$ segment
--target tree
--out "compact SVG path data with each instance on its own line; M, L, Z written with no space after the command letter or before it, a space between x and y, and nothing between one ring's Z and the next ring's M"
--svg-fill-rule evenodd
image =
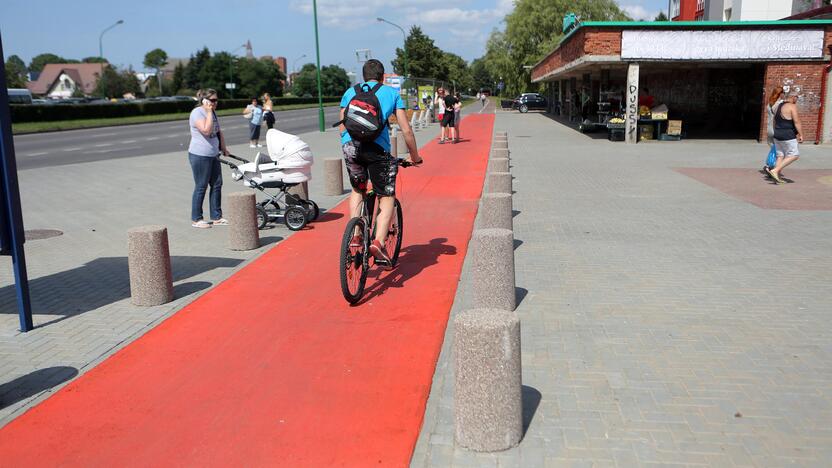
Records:
M505 82L506 92L510 94L516 94L526 91L531 87L529 71L522 67L537 63L556 47L563 36L562 19L568 13L575 13L583 21L625 21L631 19L622 12L614 0L515 0L513 11L505 17L506 31L493 31L487 43L485 59L489 71L492 76Z
M317 81L316 72L317 68L315 64L309 63L304 65L294 78L292 84L292 93L296 96L302 97L306 95L317 96Z
M231 68L232 62L233 57L227 52L220 52L208 57L210 58L201 66L197 78L198 88L211 88L217 90L219 97L224 98L229 97L229 91L225 89L224 83L228 82L229 76L229 72L235 70ZM240 70L236 70L238 74Z
M196 90L196 89L205 88L202 84L199 77L203 67L210 60L211 56L210 52L207 47L203 47L203 48L190 56L190 60L185 68L184 77L184 83L186 88Z
M421 28L417 26L413 26L405 42L407 50L408 71L411 77L430 78L434 78L442 74L443 58L441 49L435 46L433 39L422 32ZM396 57L392 62L394 70L398 75L404 75L404 50L401 48L396 48Z
M148 52L145 56L143 63L144 66L148 68L155 69L160 93L162 92L161 81L161 70L167 63L168 56L166 52L159 47Z
M84 63L109 63L106 58L95 56L90 56L92 57L87 57L82 59L81 62Z
M662 11L655 17L654 21L667 21L669 20L667 16L665 15L664 11Z
M472 74L466 61L457 55L447 52L441 55L440 73L437 78L450 83L455 84L457 91L466 91L472 89L474 85Z
M109 65L105 65L102 69L102 73L98 79L95 90L95 95L107 97L107 98L120 97L123 95L123 84L120 76L117 72L115 68Z
M32 59L28 68L30 72L40 73L46 64L67 63L78 63L78 60L67 59L51 53L44 53L36 56Z
M489 72L484 60L481 58L473 61L470 66L470 70L474 87L477 91L485 89L491 89L493 86L493 79Z
M8 88L25 88L27 81L27 69L24 61L18 55L10 55L5 64L6 82Z
M234 82L238 83L239 95L249 98L268 93L274 96L282 95L282 80L285 80L285 76L276 63L269 59L251 59L244 58L236 60L235 67L237 78Z
M350 86L350 80L345 69L337 65L323 66L321 71L322 89L323 96L341 96ZM317 93L313 93L313 95L317 95Z
M180 62L175 66L173 75L170 81L170 87L172 91L171 95L177 95L181 93L192 94L189 92L185 92L185 66Z

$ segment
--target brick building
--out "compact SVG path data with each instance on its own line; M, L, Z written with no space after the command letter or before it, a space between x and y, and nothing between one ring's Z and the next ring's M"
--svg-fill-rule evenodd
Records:
M832 80L823 78L829 72L832 25L831 20L781 21L752 22L585 22L567 34L555 50L532 68L532 83L546 83L550 112L573 121L601 121L605 115L598 111L621 112L626 118L628 141L634 141L637 135L639 90L647 88L657 104L667 105L671 119L683 120L686 136L693 138L765 138L766 120L765 95L778 85L799 93L798 107L803 121L805 141L832 141L830 102Z

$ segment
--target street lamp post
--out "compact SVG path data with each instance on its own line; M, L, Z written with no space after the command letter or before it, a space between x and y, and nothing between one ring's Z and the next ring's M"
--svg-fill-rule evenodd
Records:
M317 15L317 1L313 0L313 7L314 29L315 35L317 74L317 84L319 107L319 128L320 132L325 132L325 125L324 112L322 100L321 68L320 63L320 58Z
M246 47L246 43L237 48L232 51L229 55L229 84L233 84L233 58L235 53L241 49ZM229 87L230 97L232 100L234 97L234 87L230 88Z
M404 81L403 85L405 88L406 97L405 102L405 108L407 108L407 80L409 75L408 68L407 38L406 33L402 27L383 18L377 16L377 21L386 23L391 25L397 28L402 32L403 36L403 49L404 55L403 59L404 77Z
M117 22L103 30L100 34L99 39L99 57L103 58L103 35L108 31L114 28L119 25L123 24L125 22L122 20L118 20Z
M307 56L306 54L302 54L302 55L293 60L291 75L295 75L297 71L296 69L296 65L297 61L306 57ZM293 84L292 80L290 80L290 84Z

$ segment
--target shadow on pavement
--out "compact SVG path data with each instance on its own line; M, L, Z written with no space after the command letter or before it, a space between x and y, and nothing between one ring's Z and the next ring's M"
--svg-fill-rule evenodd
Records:
M540 392L533 387L522 385L521 395L522 403L523 431L524 437L531 424L542 397Z
M524 288L520 287L515 287L516 308L517 307L519 307L523 300L527 295L528 294L528 290Z
M513 242L513 246L514 250L516 250L524 243L522 240L518 239L514 239Z
M320 213L319 218L312 222L312 224L321 223L338 220L344 217L344 213L330 212Z
M363 304L382 294L389 288L398 288L403 287L406 281L414 277L427 268L438 263L439 256L448 255L457 255L457 250L455 246L445 244L448 238L434 238L427 244L410 245L401 249L400 254L396 268L386 274L379 268L375 267L368 273L368 285L363 298L357 305Z
M38 326L40 327L61 321L130 297L128 262L127 257L102 257L73 269L30 280L29 284L32 301L33 314L59 316L59 318ZM177 282L217 268L232 268L242 263L240 259L217 257L173 256L171 260L173 281ZM15 285L0 288L0 313L17 314ZM175 299L211 286L211 283L203 281L199 281L178 285L174 289Z
M29 398L69 380L78 375L78 369L68 366L56 366L38 370L17 378L7 383L0 384L0 409L8 407L18 402Z

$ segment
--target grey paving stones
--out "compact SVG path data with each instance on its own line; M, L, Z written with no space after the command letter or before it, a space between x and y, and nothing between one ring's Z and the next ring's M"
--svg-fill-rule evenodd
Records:
M255 249L259 247L259 233L257 225L255 206L256 200L254 192L238 192L230 194L227 198L226 216L229 222L228 231L228 248L232 250L238 250L242 251Z
M520 332L520 321L516 313L497 309L473 309L460 313L454 320L454 347L455 383L454 387L455 439L460 446L477 451L501 451L517 445L523 434L522 411L522 390Z
M153 225L134 227L128 231L128 265L130 282L131 302L139 306L155 306L170 302L173 298L172 276L167 228L163 226Z
M513 229L512 210L512 195L507 193L487 193L482 196L480 204L477 222L479 228L497 228L510 230Z
M486 189L486 193L512 193L512 175L508 172L490 172L487 174Z
M514 242L513 232L507 229L491 228L475 230L470 241L472 297L472 307L477 308L493 308L511 311L515 310L515 287Z
M324 158L325 180L324 194L330 196L335 196L343 194L344 190L343 185L343 158Z
M509 163L509 159L505 158L493 158L489 160L489 169L488 167L489 172L509 172L510 170Z

